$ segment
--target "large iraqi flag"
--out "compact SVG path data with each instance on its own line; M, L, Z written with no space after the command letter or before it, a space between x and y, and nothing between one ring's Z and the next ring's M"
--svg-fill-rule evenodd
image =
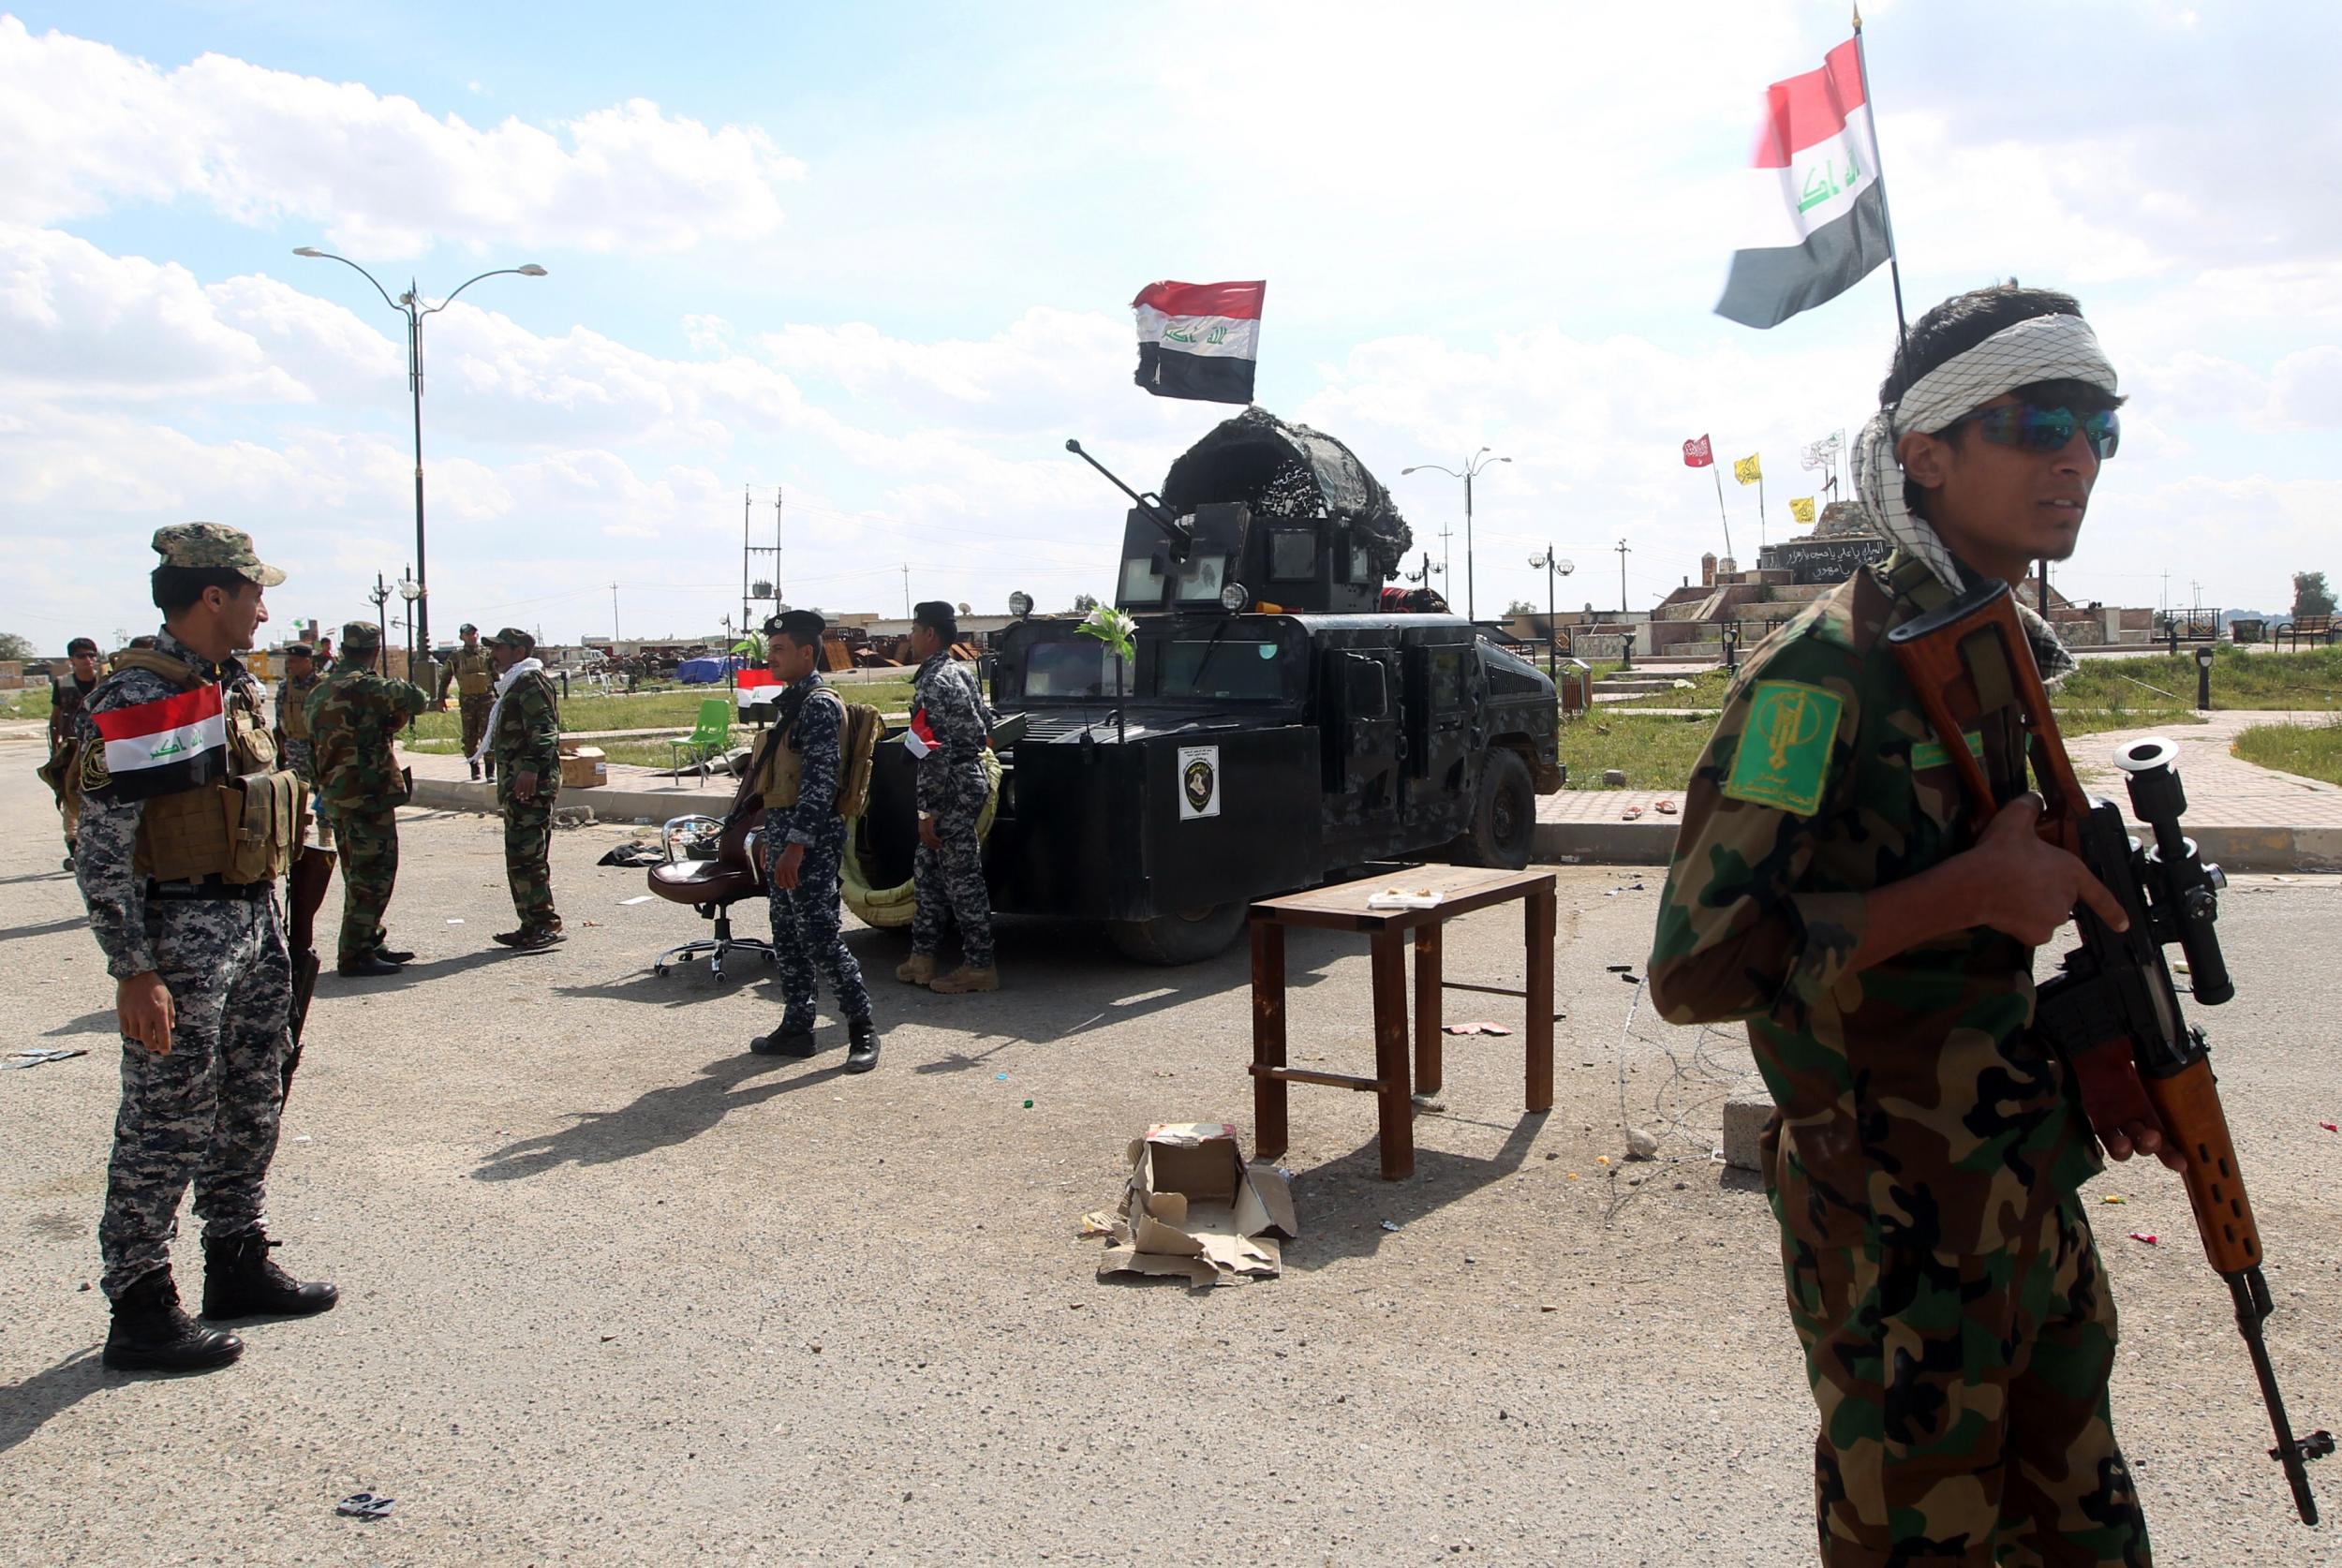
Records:
M92 715L103 747L103 766L117 800L141 800L182 791L223 778L227 773L226 729L221 691L217 685L205 685L169 697ZM97 787L96 771L84 765L84 789Z
M1157 396L1240 404L1253 402L1265 280L1200 284L1166 281L1152 282L1133 301L1140 344L1135 383Z
M1769 328L1837 296L1889 259L1890 248L1870 109L1866 100L1857 38L1831 49L1820 69L1774 83L1767 91L1765 115L1745 185L1740 222L1743 247L1736 251L1717 314L1756 328Z

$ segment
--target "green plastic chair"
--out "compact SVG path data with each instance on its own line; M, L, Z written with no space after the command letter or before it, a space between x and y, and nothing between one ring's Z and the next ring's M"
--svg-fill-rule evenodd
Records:
M726 698L708 698L701 703L694 728L688 736L671 742L671 769L679 772L684 765L696 765L699 773L699 788L706 786L709 761L730 751L734 705Z

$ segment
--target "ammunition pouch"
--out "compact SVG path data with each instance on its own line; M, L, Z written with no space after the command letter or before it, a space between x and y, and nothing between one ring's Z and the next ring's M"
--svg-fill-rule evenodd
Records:
M488 695L492 687L492 679L488 673L462 671L456 675L456 688L460 696L469 698Z
M189 882L215 877L222 883L245 884L273 880L285 875L305 833L305 796L297 776L285 770L251 773L146 802L134 846L134 868L160 883Z
M278 706L277 718L278 726L287 740L308 740L311 733L305 704L306 698L314 688L314 684L306 689L297 689L288 687Z

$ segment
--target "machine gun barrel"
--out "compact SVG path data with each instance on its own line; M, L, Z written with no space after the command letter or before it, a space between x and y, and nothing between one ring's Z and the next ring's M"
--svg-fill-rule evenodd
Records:
M1169 514L1160 496L1136 492L1089 453L1075 437L1065 441L1066 450L1081 458L1128 496L1139 511L1163 531L1181 559L1193 544L1193 531Z

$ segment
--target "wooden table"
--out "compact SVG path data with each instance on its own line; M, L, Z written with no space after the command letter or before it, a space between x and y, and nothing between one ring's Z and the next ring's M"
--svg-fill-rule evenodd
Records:
M1556 897L1554 874L1546 870L1511 871L1431 865L1391 876L1364 880L1257 902L1251 906L1256 1158L1274 1159L1288 1147L1287 1084L1297 1082L1373 1092L1379 1101L1379 1145L1384 1179L1404 1179L1414 1170L1413 1095L1437 1091L1443 1076L1441 998L1446 988L1520 997L1526 1001L1526 1099L1530 1113L1549 1111L1553 1101L1552 1010ZM1284 944L1288 925L1366 933L1371 941L1376 1073L1368 1077L1296 1068L1287 1064ZM1442 926L1455 917L1515 899L1523 900L1527 980L1525 990L1444 981L1442 973ZM1432 909L1369 910L1369 897L1392 888L1442 895ZM1416 990L1414 1012L1415 1051L1411 1082L1402 942L1413 932Z

